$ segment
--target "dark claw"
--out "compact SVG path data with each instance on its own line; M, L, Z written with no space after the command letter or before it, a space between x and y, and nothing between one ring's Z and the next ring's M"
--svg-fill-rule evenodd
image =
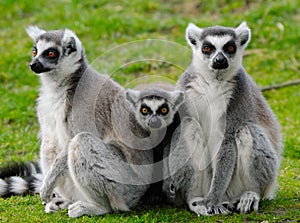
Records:
M249 213L253 211L254 209L254 203L256 202L252 201L251 204L249 212L248 210Z
M235 207L233 204L227 203L222 204L223 207L230 212L232 212L237 209Z
M210 215L214 215L218 214L218 207L212 208L214 207L211 207L209 208L207 213Z

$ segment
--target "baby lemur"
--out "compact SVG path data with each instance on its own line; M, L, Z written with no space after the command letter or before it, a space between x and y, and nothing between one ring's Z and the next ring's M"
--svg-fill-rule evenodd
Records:
M174 131L180 123L180 118L178 112L177 113L178 108L184 99L184 95L182 91L169 91L173 90L174 86L172 86L160 83L155 83L151 85L138 86L137 88L142 90L128 90L126 93L127 100L132 103L134 113L137 121L149 134L155 140L151 147L153 152L153 173L150 187L142 198L141 201L142 204L151 205L165 204L167 200L164 193L162 191L162 183L164 178L163 173L164 163L168 154L171 139Z
M243 52L250 40L251 32L245 22L236 28L231 28L216 26L203 29L191 24L186 29L186 39L192 49L193 55L191 64L180 78L178 82L178 89L183 89L186 95L186 99L181 108L186 114L173 136L168 164L171 177L164 181L164 189L169 199L176 203L182 201L187 203L192 211L199 215L210 215L227 213L235 208L238 211L246 213L258 209L259 201L266 198L273 198L276 187L276 179L280 163L282 146L279 124L259 89L244 69L242 63Z

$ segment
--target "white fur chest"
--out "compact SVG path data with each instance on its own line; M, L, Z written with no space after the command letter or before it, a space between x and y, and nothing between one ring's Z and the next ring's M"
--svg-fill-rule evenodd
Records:
M67 146L70 137L68 133L66 124L65 99L65 94L63 91L59 92L55 92L52 88L48 88L44 86L41 88L40 95L38 101L38 113L40 125L41 136L43 141L45 140L52 145L55 149L57 153Z
M197 170L204 170L210 163L205 159L199 159L202 157L211 157L210 161L215 157L222 143L224 136L226 124L226 113L228 104L232 94L233 83L227 82L223 84L215 79L206 80L200 75L193 79L187 86L186 95L186 106L189 114L195 122L200 124L191 124L187 129L188 135L195 136L195 142L191 139L186 141L192 141L192 144L188 146L189 151L192 155L193 159L193 165ZM207 155L203 156L205 152Z
M203 128L211 128L224 117L224 114L226 114L228 104L232 94L233 84L228 82L224 83L219 83L217 79L205 80L202 76L198 75L189 83L186 91L187 105L188 111L191 116L200 122Z

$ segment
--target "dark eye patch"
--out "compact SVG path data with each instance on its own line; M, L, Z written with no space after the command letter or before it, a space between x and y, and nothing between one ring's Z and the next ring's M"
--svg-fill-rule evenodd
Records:
M57 60L59 56L59 51L57 49L53 48L50 48L48 49L43 52L43 56L48 59L53 60Z
M140 110L140 112L142 115L146 115L154 113L153 112L150 107L145 104L142 104Z
M163 115L163 116L168 114L169 112L169 107L167 103L165 103L161 105L156 112L158 115Z
M202 45L202 53L205 54L209 55L217 49L209 42L208 41L204 41Z
M236 45L234 41L232 40L230 41L225 44L223 48L224 52L228 53L229 54L234 54L236 51Z

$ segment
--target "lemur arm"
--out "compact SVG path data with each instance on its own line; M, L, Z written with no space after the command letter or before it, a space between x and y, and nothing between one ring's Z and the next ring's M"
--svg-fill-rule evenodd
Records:
M67 173L68 169L67 160L68 162L68 151L66 147L65 149L60 152L57 156L43 180L42 186L40 190L40 196L42 200L42 201L47 203L51 201L52 199L53 191L55 187L57 182Z
M208 205L216 205L219 203L227 189L232 177L236 163L237 155L237 151L235 139L233 135L226 134L219 150L215 161L213 169L213 176L209 192L206 197L205 202Z

